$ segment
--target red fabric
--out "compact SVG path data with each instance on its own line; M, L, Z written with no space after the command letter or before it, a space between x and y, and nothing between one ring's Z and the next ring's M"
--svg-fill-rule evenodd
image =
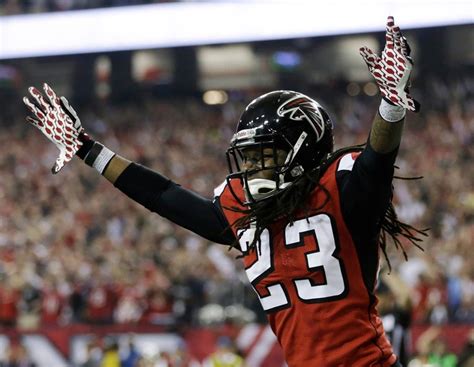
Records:
M316 254L316 258L321 258L320 245L316 239L314 231L299 234L302 243L292 246L286 245L284 235L287 222L279 221L270 228L272 268L264 273L253 282L261 298L270 295L268 287L278 285L282 286L289 303L267 314L268 320L282 347L289 367L338 366L366 367L371 366L390 366L397 360L384 333L382 323L374 306L369 298L369 294L364 282L355 246L342 216L336 180L337 161L330 166L320 181L330 193L331 198L325 206L316 212L311 213L311 217L320 213L319 218L330 218L334 234L336 250L329 256L339 260L342 277L345 283L344 292L328 299L302 300L296 288L295 280L310 279L312 286L325 285L329 273L334 267L308 268L308 254ZM227 208L239 205L227 186L220 197L221 208ZM311 208L318 208L326 199L326 195L321 189L315 189L310 197ZM247 270L258 260L255 249L242 258ZM233 223L241 214L237 212L224 209L228 222ZM243 195L242 187L237 180L231 183L235 191ZM297 215L297 219L307 218L303 211ZM329 234L319 233L329 239Z

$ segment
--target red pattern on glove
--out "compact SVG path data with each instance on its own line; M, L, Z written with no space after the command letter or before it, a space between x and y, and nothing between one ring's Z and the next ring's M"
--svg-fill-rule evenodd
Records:
M396 105L418 113L421 105L409 95L410 74L412 69L413 63L410 57L410 48L405 37L402 36L399 27L395 25L393 17L389 16L387 20L386 33L386 44L380 57L367 47L363 47L359 50L371 73L375 79L383 98L393 105Z
M31 102L27 97L23 97L23 101L33 115L26 118L27 121L36 127L51 141L56 145L60 152L52 169L53 174L58 173L66 163L68 163L83 144L78 136L84 131L79 118L75 112L64 97L59 98L51 87L45 83L43 87L47 100L39 90L32 86L28 90L36 103Z

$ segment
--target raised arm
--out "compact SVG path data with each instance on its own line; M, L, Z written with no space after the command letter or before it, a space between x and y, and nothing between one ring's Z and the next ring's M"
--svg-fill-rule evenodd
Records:
M59 98L49 85L43 84L45 96L36 88L30 87L29 92L33 100L25 97L24 102L33 114L26 119L36 127L51 141L56 145L60 152L52 170L53 175L57 173L76 155L82 159L87 164L95 169L116 187L132 199L148 209L201 236L217 243L230 244L234 241L234 237L228 226L218 203L202 197L180 186L161 174L126 159L116 154L100 143L95 141L86 134L78 116L65 97Z
M404 120L407 109L415 112L419 112L420 104L410 96L409 92L410 78L413 64L410 54L410 48L405 37L402 36L399 27L395 25L393 17L389 16L387 20L386 33L386 44L380 56L377 55L371 50L366 47L360 49L361 54L377 84L383 99L378 112L374 119L368 143L378 153L388 153L394 151L400 144Z
M377 233L380 220L385 213L390 202L392 194L392 183L395 160L401 140L406 110L417 112L421 106L409 94L409 81L413 63L410 57L410 49L406 40L401 34L399 27L395 25L393 17L387 17L386 44L380 56L366 47L360 49L361 54L377 84L383 99L373 121L366 147L355 162L351 170L341 170L338 174L338 179L341 195L345 197L343 211L346 217L352 219L350 225L356 232L360 231L369 235ZM360 213L358 217L349 214L355 212Z

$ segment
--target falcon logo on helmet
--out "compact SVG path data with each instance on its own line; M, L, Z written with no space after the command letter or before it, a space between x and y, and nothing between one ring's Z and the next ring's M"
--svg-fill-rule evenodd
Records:
M318 107L321 107L316 101L312 100L307 97L302 95L298 95L286 101L278 108L277 112L278 116L283 117L287 116L290 119L296 121L302 121L304 118L312 127L316 135L318 142L324 136L324 120L319 111Z

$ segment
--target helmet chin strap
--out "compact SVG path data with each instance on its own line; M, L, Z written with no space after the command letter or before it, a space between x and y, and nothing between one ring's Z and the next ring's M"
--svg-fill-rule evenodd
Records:
M303 143L308 135L307 133L303 131L300 135L298 139L295 143L292 150L292 154L288 154L286 159L284 163L284 165L290 165L296 156L303 144Z

